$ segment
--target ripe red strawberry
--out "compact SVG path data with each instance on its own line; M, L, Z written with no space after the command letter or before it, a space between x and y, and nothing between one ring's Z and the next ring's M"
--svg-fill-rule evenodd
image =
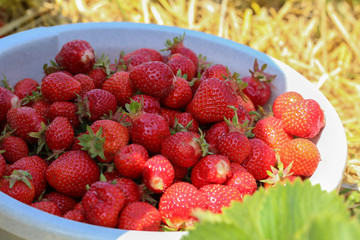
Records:
M61 72L56 72L46 76L42 79L41 86L41 93L47 100L55 102L56 101L70 101L75 99L77 94L79 94L81 90L81 84L73 77L68 75Z
M192 100L186 108L186 112L191 113L194 118L201 124L212 123L222 121L225 117L230 118L234 115L234 111L227 106L237 106L237 97L235 92L232 88L228 83L216 78L210 78L203 81L196 92Z
M196 73L197 69L193 62L187 57L181 54L177 53L173 54L171 54L167 60L166 64L170 67L175 75L176 75L180 70L181 74L186 75L186 77L187 81L191 81L194 77Z
M29 95L30 97L33 93L33 91L37 91L39 84L36 80L30 78L26 78L17 82L14 87L14 94L17 95L20 100L25 98L25 97Z
M0 191L4 193L17 200L26 204L30 204L33 200L35 195L35 189L33 183L31 179L31 175L28 172L20 170L18 170L13 172L10 176L3 176L0 180Z
M274 166L276 163L276 158L274 150L268 146L265 142L259 139L255 138L249 140L251 147L251 151L250 153L242 164L248 172L249 172L253 175L256 180L260 180L264 179L268 177L268 175L267 171L271 171L271 166Z
M6 121L6 117L7 113L11 108L15 108L20 106L20 101L17 95L16 95L8 89L1 87L0 88L0 123L5 123Z
M242 106L246 109L247 112L256 111L256 108L254 104L248 96L245 96L247 95L243 93L242 96L240 95L237 96L238 100L238 104Z
M302 95L294 91L289 91L284 93L283 93L276 97L272 106L272 110L274 115L274 117L281 119L282 117L283 112L289 111L288 110L291 104L299 100L301 100L303 99Z
M132 142L144 146L146 150L150 153L159 153L160 151L162 141L170 135L169 125L165 119L161 116L157 114L149 113L145 112L141 110L141 106L138 102L133 102L129 105L127 105L127 109L129 112L132 120L132 124L129 128L131 138Z
M83 150L87 150L92 157L97 157L98 161L107 163L113 161L116 153L118 152L121 147L127 145L129 141L129 132L127 128L119 123L111 120L96 120L88 129L88 134L84 134L79 138L80 144L84 147Z
M2 153L2 155L6 160L9 163L13 163L20 159L29 155L29 149L27 143L22 138L15 136L8 136L1 140L0 145L0 150L6 151Z
M115 97L117 101L117 105L122 107L126 106L124 105L129 102L131 97L136 93L136 89L132 86L131 81L130 83L129 73L124 71L119 71L110 76L104 83L102 86L102 89L106 90L113 94Z
M1 153L0 154L0 177L1 179L4 174L5 176L6 171L6 167L7 167L5 159Z
M251 74L250 76L243 77L242 80L248 84L246 88L243 89L243 91L251 100L256 107L265 105L269 99L271 95L271 89L270 82L277 76L275 75L271 75L267 73L264 72L267 66L265 63L260 69L258 63L256 59L254 62L253 70L249 70Z
M151 48L139 48L123 56L122 58L125 63L133 56L137 55L141 55L145 57L147 57L152 61L162 61L163 59L162 55L156 50Z
M273 149L277 148L284 143L293 139L292 135L286 133L284 129L283 128L283 124L282 120L271 116L270 116L257 121L252 131L256 138L260 139L263 141Z
M53 215L60 216L62 215L62 213L58 206L53 202L44 200L36 202L30 204L30 206Z
M42 196L42 201L50 201L56 204L56 205L60 210L62 215L71 210L74 209L75 205L78 203L75 199L65 195L56 191L52 191L44 194L43 198Z
M120 67L127 71L129 71L136 66L146 62L150 62L151 60L151 58L149 56L140 54L131 54L130 52L129 56L125 55L121 60L119 64L121 63L124 65Z
M174 164L172 164L174 168L175 175L174 178L174 182L183 181L185 178L188 172L188 168L179 166Z
M34 156L30 156L24 157L18 160L14 163L10 165L9 166L7 170L8 175L12 174L15 170L19 170L26 171L30 174L31 174L33 184L35 189L35 193L34 197L35 199L39 197L45 190L47 186L47 183L45 173L48 166L47 162L43 159L36 155L32 155Z
M87 75L94 80L95 84L95 88L102 88L103 83L107 80L108 74L106 72L105 68L101 67L97 67L95 68L90 70Z
M228 158L222 155L207 155L199 160L192 169L191 174L191 182L195 187L200 188L208 184L216 183L220 184L224 183L227 179L232 173L230 167L230 162Z
M49 119L49 111L51 103L48 101L44 99L40 99L36 101L30 106L34 109L45 119Z
M206 155L207 151L207 145L203 138L202 140L197 133L189 132L178 132L168 137L162 142L161 149L161 154L165 156L171 163L183 167L192 167L198 162L201 157Z
M95 162L88 154L87 152L79 150L71 150L61 155L55 160L50 164L46 171L46 178L50 186L52 186L55 190L68 196L76 198L81 197L85 194L86 190L86 185L90 185L94 182L99 180L100 173L98 165Z
M201 192L206 196L206 203L208 207L209 210L214 213L222 213L222 209L225 207L230 207L233 201L240 201L242 200L242 196L239 191L235 188L226 185L216 184L210 184L202 187L198 190Z
M206 198L195 186L190 183L184 182L178 182L171 185L164 193L161 197L158 208L161 214L162 218L162 222L171 228L175 230L186 229L192 227L197 220L197 218L192 215L193 210L198 209L196 208L206 210L207 208L206 202Z
M161 215L159 211L153 206L148 203L144 202L134 202L126 205L121 212L119 217L119 221L118 228L127 230L150 231L160 231Z
M283 126L285 131L290 134L298 137L305 138L312 138L316 136L325 125L324 113L320 106L315 100L311 99L302 99L304 100L299 100L293 103L287 111L283 112L282 116Z
M197 133L199 132L199 124L190 113L186 112L178 112L175 116L174 121L170 123L170 128L174 129L176 131L182 131L184 126L185 130Z
M149 157L148 153L145 148L141 145L137 144L128 144L130 145L122 146L119 150L115 155L114 160L114 164L115 168L119 171L119 173L125 177L132 179L135 179L141 177L144 167L145 162L147 161Z
M131 82L135 88L143 93L157 98L161 98L167 95L171 89L173 85L173 83L175 76L169 66L162 62L156 61L150 61L152 62L147 62L139 65L130 70L130 78Z
M71 210L65 213L62 217L66 218L67 219L79 222L86 222L85 215L84 216L84 211L78 210L79 209L74 209L72 210Z
M58 101L51 104L48 111L48 115L49 115L48 119L51 121L57 117L66 117L69 121L75 130L79 127L80 123L79 116L78 118L77 111L77 107L75 103L73 102L62 101Z
M166 49L163 50L168 50L172 51L169 53L172 55L178 53L190 59L197 68L198 64L198 58L195 52L191 49L185 46L184 43L185 34L183 35L174 37L172 41L171 40L167 40L165 44L166 48Z
M143 94L138 94L131 97L132 101L134 101L142 104L142 110L149 113L153 113L160 114L161 110L161 108L159 100L149 95ZM131 103L131 101L128 101L128 103Z
M211 127L204 132L205 134L205 139L206 141L209 145L209 151L215 154L218 154L219 152L217 145L219 141L223 136L229 132L229 128L228 124L224 121L222 121L211 125Z
M64 67L68 71L75 75L79 73L86 73L90 71L93 67L95 63L95 55L94 50L89 42L82 40L73 40L64 44L61 49L58 53L55 58L56 63L61 67Z
M182 77L177 76L174 82L174 86L171 90L168 95L167 95L161 99L161 103L167 107L173 109L181 109L185 108L192 99L192 97L193 97L191 88L188 82Z
M89 91L82 97L82 101L80 101L78 110L79 110L80 117L88 117L90 121L94 122L94 121L98 120L106 114L109 114L110 111L114 113L115 113L117 108L117 104L116 97L111 93L105 90L101 89L94 89Z
M77 73L74 77L81 85L81 90L79 94L81 96L83 96L86 92L96 88L95 82L92 78L87 75L80 73L78 75Z
M255 179L252 174L251 174L241 165L237 163L233 162L230 166L231 168L232 174L227 180L224 184L235 188L240 192L243 197L246 195L250 195L254 193L257 189L257 184Z
M205 70L201 76L201 80L204 80L210 78L217 78L225 81L226 79L227 78L231 76L231 72L227 69L227 67L221 64L216 64L209 67Z
M38 132L42 129L41 122L45 123L46 121L36 110L30 107L20 107L16 108L13 108L8 111L7 116L7 122L11 128L12 129L14 130L14 134L19 137L30 143L33 143L37 141L37 139L30 136L29 134L32 132Z
M113 164L109 164L109 166L104 170L103 168L101 171L103 175L104 178L105 176L106 181L111 182L116 179L119 178L123 177L117 170L114 166ZM107 165L106 163L105 165Z
M219 150L219 154L221 154L229 158L230 161L239 163L241 164L250 153L251 149L251 146L249 140L244 133L243 133L239 131L230 131L222 137L217 144L217 149Z
M167 158L161 155L155 155L147 160L144 166L143 175L143 181L146 187L155 193L161 193L165 191L172 184L174 180L174 175L175 175L173 166Z
M68 149L71 147L75 137L74 130L69 120L65 117L55 117L49 125L46 130L45 135L46 144L49 148L49 149L55 153L59 153L60 152Z
M132 202L141 201L142 193L142 192L139 186L133 180L126 178L118 178L111 182L111 183L118 187L121 191L124 197L125 203L123 204L127 204Z
M321 159L320 153L317 147L314 143L307 139L301 138L296 138L283 144L279 149L277 153L279 157L285 168L292 162L292 166L289 172L293 172L295 176L296 175L300 176L309 177L314 173Z
M116 227L118 223L118 217L120 212L124 205L125 200L123 195L120 189L114 185L110 183L97 181L91 185L89 189L82 198L82 202L84 210L86 220L90 223L95 225L107 227Z

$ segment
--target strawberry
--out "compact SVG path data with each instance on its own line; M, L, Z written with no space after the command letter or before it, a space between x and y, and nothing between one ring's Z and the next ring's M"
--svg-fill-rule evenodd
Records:
M110 166L106 168L107 169L101 171L103 176L105 177L106 181L111 182L116 179L119 178L123 177L114 166L114 164L110 164Z
M116 112L117 107L117 103L116 98L113 94L105 90L101 89L93 89L84 94L81 101L80 99L79 102L78 113L82 118L86 117L90 119L89 120L93 122L99 119L110 112Z
M256 108L254 104L248 96L245 95L247 94L242 93L244 94L240 95L237 96L238 100L238 104L242 106L246 109L247 112L256 111Z
M8 136L4 138L3 138L0 143L0 150L4 150L6 152L2 153L2 155L6 160L9 163L13 163L20 159L29 155L29 149L27 143L21 137L13 136Z
M30 97L33 93L33 91L37 91L39 84L36 80L30 78L26 78L17 82L14 87L14 94L17 95L20 100L24 99L25 97L29 95Z
M175 76L169 66L162 62L156 61L150 61L152 62L147 62L139 65L130 70L130 78L131 82L135 88L143 93L157 98L161 98L167 95L170 91L173 86L173 83Z
M43 198L42 196L42 201L50 201L56 204L56 205L59 209L61 211L61 215L62 215L71 210L74 209L75 205L78 203L75 199L65 195L56 191L52 191L44 194Z
M107 182L102 182L98 181L91 185L89 189L82 198L82 202L84 210L86 220L90 223L95 225L107 227L116 227L118 223L118 217L120 212L124 205L125 200L123 195L120 189L114 185Z
M5 123L6 121L7 112L12 108L15 108L20 106L20 101L17 95L16 95L8 89L1 87L0 88L0 123Z
M79 150L71 150L61 155L49 165L46 171L46 178L50 186L52 186L55 190L68 196L76 198L81 197L85 194L86 190L86 185L90 185L94 182L99 180L100 173L99 168L93 159L89 156L87 152Z
M131 97L132 101L134 101L142 104L143 108L142 108L144 112L160 114L161 110L161 108L159 100L149 95L143 94L138 94ZM128 103L131 103L131 101L128 101Z
M76 104L72 102L62 101L56 101L58 102L53 102L50 106L48 112L48 119L51 121L55 119L57 117L63 117L67 118L74 129L78 128L80 124L80 122L79 118L77 114L77 108Z
M171 164L173 165L175 175L174 176L174 182L181 181L183 181L185 178L188 172L188 168L179 166L175 164Z
M47 183L45 173L48 166L47 162L43 159L36 155L32 155L34 156L30 156L24 157L18 160L14 163L8 166L7 172L10 176L14 171L19 170L26 171L31 175L33 184L35 189L35 194L34 198L38 198L45 190L47 186Z
M276 97L273 103L272 108L273 113L274 117L281 119L282 118L282 114L287 111L291 104L299 100L301 100L303 99L302 95L294 91L289 91L284 93L283 93Z
M242 200L242 196L238 190L237 189L230 186L218 184L210 184L202 187L198 190L201 192L206 196L206 203L207 205L209 210L214 213L222 213L222 209L225 207L230 207L233 201L240 201Z
M279 149L277 153L281 162L282 162L285 168L292 163L292 167L291 167L290 171L299 176L310 177L315 171L321 159L320 153L317 147L314 143L307 139L301 138L296 138L283 144Z
M251 145L248 138L247 138L245 134L239 131L230 131L222 137L219 141L216 147L219 151L219 154L221 154L229 158L230 161L239 163L241 164L250 153L251 149Z
M250 195L254 193L257 189L257 184L255 179L252 174L247 171L243 166L237 163L233 162L232 162L230 166L232 173L232 174L227 180L224 184L225 185L230 186L236 188L240 192L243 197L246 195Z
M263 187L266 189L273 188L279 185L285 186L286 185L293 182L297 179L302 179L298 176L293 175L293 172L291 172L292 164L291 162L284 170L284 166L281 161L278 161L276 167L271 167L271 171L268 172L268 177L265 179L260 181L263 183Z
M77 73L74 77L81 85L81 91L79 93L80 96L83 96L86 92L96 88L95 82L92 78L87 75L80 73L78 75Z
M184 41L185 35L184 33L183 35L174 37L172 41L170 40L166 40L165 45L166 49L163 50L168 50L172 51L169 53L172 55L178 53L190 59L193 63L196 68L197 68L198 64L198 58L195 52L189 48L184 45Z
M199 79L193 79L192 82L192 91L195 93L198 88L202 82L206 79L211 78L217 78L225 81L229 76L230 78L231 74L228 69L224 65L220 64L216 64L209 67L204 71Z
M114 160L114 164L115 168L119 171L119 173L125 177L132 179L135 179L141 177L144 167L145 162L148 160L149 156L147 151L142 145L136 144L128 144L130 145L122 146L119 150L115 155Z
M194 166L202 156L205 156L207 152L207 145L202 136L202 140L197 133L189 132L178 132L168 137L162 142L161 149L161 154L168 158L171 163L185 168Z
M147 57L152 61L162 61L163 59L162 55L156 50L151 48L139 48L125 55L121 58L125 63L133 56L137 55L141 55L145 57Z
M264 72L267 66L265 63L260 69L258 63L256 59L253 66L253 70L249 70L250 74L252 75L244 77L241 79L248 84L246 88L243 89L243 91L251 100L256 107L265 105L269 99L271 95L271 89L270 82L273 81L276 76L277 75L271 75L267 73Z
M93 67L95 63L95 55L94 50L89 42L82 40L73 40L64 44L60 50L57 54L55 58L56 63L60 66L66 68L64 69L68 71L75 75L79 73L86 73L90 71Z
M119 123L111 120L96 120L88 129L88 134L82 135L79 139L83 150L87 150L92 157L98 156L98 161L103 162L113 162L115 155L119 150L123 146L127 145L129 141L129 132L127 128Z
M49 111L51 104L52 103L44 99L40 99L36 101L30 106L34 109L45 119L49 119Z
M251 148L251 152L250 153L242 164L248 172L249 172L253 175L256 180L260 180L264 179L268 177L268 175L267 171L271 171L271 166L274 166L277 160L273 149L270 147L263 141L259 139L255 138L249 140Z
M129 128L131 138L132 142L138 144L143 145L148 152L153 153L159 153L160 151L162 141L170 135L169 125L165 119L161 116L157 114L149 113L142 111L141 104L133 101L131 104L126 105L126 107L132 120L132 124Z
M118 178L112 181L111 182L111 183L118 187L121 191L124 197L125 203L123 204L127 204L133 202L140 201L142 196L142 192L140 188L133 180L126 178Z
M177 76L174 82L174 86L171 90L168 95L167 95L161 99L161 103L167 107L173 109L181 109L185 108L192 99L193 95L192 96L192 91L188 82L182 77Z
M72 209L74 210L71 210L65 213L62 217L63 217L67 219L79 222L85 222L86 220L84 214L84 212L80 210L76 209Z
M31 176L28 172L20 170L18 170L13 172L10 176L3 176L0 180L0 191L17 200L26 204L30 204L33 200L35 195L35 189L32 181Z
M160 155L155 155L147 160L144 166L143 175L143 181L146 187L155 193L161 193L165 191L173 182L175 173L174 174L174 169L172 165L168 159L164 156Z
M0 177L1 179L3 175L4 176L6 172L6 165L7 167L5 159L1 153L0 154Z
M302 99L304 100L299 100L290 105L289 109L282 114L282 118L284 130L288 133L295 136L302 138L312 138L316 136L325 125L324 113L319 104L315 100L311 99Z
M223 136L229 132L229 128L228 124L224 121L222 121L211 125L211 127L204 132L205 134L205 139L206 141L209 145L209 151L215 154L218 154L219 152L217 145L219 141Z
M124 65L125 66L121 66L127 71L129 71L134 67L146 62L150 62L151 60L151 58L149 56L140 54L131 54L130 52L129 56L126 56L126 54L122 60L121 60ZM127 59L126 60L126 61L123 60Z
M98 89L102 88L103 83L107 80L108 74L107 74L105 69L101 67L97 67L95 68L90 70L87 74L93 80L95 84L95 88L99 88Z
M161 212L162 222L172 229L177 230L189 228L193 226L196 221L197 223L197 218L192 215L193 210L198 209L207 210L206 198L195 186L190 183L184 182L178 182L171 185L163 194L160 199L158 210Z
M58 206L53 202L44 200L43 200L41 201L40 201L29 204L30 206L53 215L60 216L62 215L62 213Z
M134 202L126 205L121 212L119 217L119 221L118 228L127 230L150 231L160 231L161 215L159 211L153 206L148 203L144 202Z
M110 76L104 83L102 87L102 89L106 90L114 95L117 101L117 105L122 107L126 106L124 105L129 102L131 97L136 93L136 89L132 86L131 81L130 83L129 73L124 71L119 71Z
M42 128L42 123L45 123L46 121L36 110L30 107L19 107L17 108L13 108L8 111L7 116L7 123L9 124L10 128L14 130L14 134L19 137L25 140L26 142L33 143L37 141L37 139L30 136L29 134L32 132L39 132Z
M201 83L194 96L192 100L186 108L186 112L191 113L194 118L201 124L213 123L217 122L222 121L224 117L230 118L235 114L228 106L237 106L237 97L235 92L232 88L228 83L216 78L210 78L205 80Z
M197 133L199 132L199 124L190 113L186 112L178 112L175 117L173 122L170 123L170 128L174 129L176 131L182 131L184 127L185 129L185 130Z
M56 72L46 76L42 79L41 86L41 94L48 100L53 102L58 101L70 101L75 99L77 94L81 93L81 84L73 77L68 75L61 72Z
M46 144L49 148L49 149L55 153L58 153L65 150L69 149L72 145L75 136L73 128L69 120L65 117L55 117L49 125L46 130L45 134Z
M283 124L282 120L271 116L269 116L257 121L252 131L256 138L260 139L263 141L273 149L277 148L284 143L293 139L293 136L285 132L283 128Z
M227 178L231 176L230 161L226 156L220 155L207 155L199 160L192 169L191 174L191 182L195 187L200 188L205 185L215 183L221 184L225 182Z
M194 64L190 59L183 55L178 53L177 53L170 55L166 63L172 70L175 75L176 75L180 70L181 74L186 75L186 79L189 81L191 81L194 77L196 73L197 70L195 65Z

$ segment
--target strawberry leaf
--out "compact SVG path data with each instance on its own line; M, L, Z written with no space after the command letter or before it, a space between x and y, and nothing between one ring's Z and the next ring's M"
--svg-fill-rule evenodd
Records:
M200 222L196 224L194 229L189 231L189 234L184 236L182 240L201 239L275 239L279 240L294 239L359 239L360 235L359 222L357 219L351 218L342 197L335 192L328 192L321 190L320 185L313 185L307 180L303 182L298 180L291 184L270 189L267 191L261 188L251 196L246 196L242 203L238 202L234 202L232 206L223 210L223 214L219 216L214 220L212 216L194 214L200 218Z

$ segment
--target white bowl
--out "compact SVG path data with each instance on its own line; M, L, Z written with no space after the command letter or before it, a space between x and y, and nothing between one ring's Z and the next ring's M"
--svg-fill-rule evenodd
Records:
M83 39L89 41L97 54L107 53L112 60L119 57L120 51L129 52L141 47L147 47L159 50L164 48L164 41L185 33L186 35L184 44L199 54L205 55L210 62L223 64L229 67L231 72L237 72L244 76L249 74L248 69L252 67L255 57L262 64L267 63L269 72L277 75L274 86L271 102L278 95L286 91L293 90L298 92L306 98L311 98L317 100L324 111L327 124L316 141L321 154L322 160L310 180L314 184L320 184L321 188L327 191L336 190L341 182L347 155L347 143L345 133L341 122L335 110L323 94L316 89L314 85L293 69L281 62L265 54L238 43L205 33L174 27L123 22L115 22L113 23L86 23L65 25L53 27L42 27L22 32L0 39L0 74L5 74L11 85L24 78L32 78L40 81L43 75L42 68L43 64L52 60L65 42L75 39ZM79 239L83 240L98 239L180 239L184 232L169 232L165 233L153 232L126 231L101 227L72 221L45 213L21 203L0 192L0 229L7 230L0 232L0 236L12 237L16 239Z

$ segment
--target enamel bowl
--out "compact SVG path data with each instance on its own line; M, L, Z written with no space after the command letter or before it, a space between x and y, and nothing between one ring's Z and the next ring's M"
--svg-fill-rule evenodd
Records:
M48 63L52 60L65 42L75 39L83 39L88 41L93 47L97 54L107 53L112 60L118 57L121 51L128 52L143 47L153 48L159 50L163 49L165 40L185 33L185 45L199 54L207 56L207 60L213 63L221 63L229 67L230 72L238 72L242 76L249 74L248 69L252 68L253 63L256 58L261 65L266 63L268 72L276 75L271 102L281 93L292 90L299 92L305 98L311 98L317 100L324 111L326 119L326 125L315 141L321 153L322 160L310 180L314 184L319 184L323 190L330 191L337 190L341 182L346 162L347 152L347 142L343 126L335 110L321 92L317 90L311 82L293 69L281 62L265 54L235 42L201 32L174 27L123 22L115 22L111 23L85 23L65 25L53 27L42 27L11 35L0 40L0 74L5 74L10 83L14 84L24 78L32 78L40 81L43 75L42 69L43 63ZM31 240L46 239L69 239L76 240L105 239L109 240L116 239L180 239L184 232L152 232L130 231L100 227L68 220L45 213L21 203L0 192L0 239L27 239Z

